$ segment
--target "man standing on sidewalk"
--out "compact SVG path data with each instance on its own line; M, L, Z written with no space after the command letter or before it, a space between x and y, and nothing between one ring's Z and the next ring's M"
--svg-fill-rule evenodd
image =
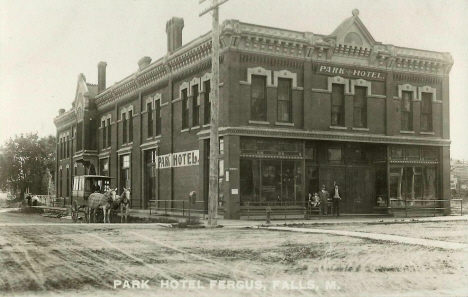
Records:
M332 211L332 215L335 215L336 212L337 216L340 216L340 202L341 198L338 185L336 184L335 184L332 201L333 203L332 207L333 207Z
M320 207L322 215L327 215L328 203L328 198L330 197L329 193L325 190L325 185L322 185L322 189L318 194L320 198Z

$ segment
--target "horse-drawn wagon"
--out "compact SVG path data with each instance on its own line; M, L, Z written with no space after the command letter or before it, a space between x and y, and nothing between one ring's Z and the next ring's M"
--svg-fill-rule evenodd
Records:
M88 223L92 221L98 222L105 221L110 222L110 217L116 217L116 213L120 212L122 223L125 217L125 222L127 222L130 200L130 190L124 188L121 196L116 195L116 190L111 189L110 186L111 177L94 175L84 175L82 176L75 176L73 185L71 207L71 216L74 222L78 221L80 212L84 214L84 220Z
M90 205L89 199L91 195L97 194L108 197L106 199L115 199L115 197L110 197L111 194L115 196L115 192L110 187L110 182L112 178L107 176L89 175L85 175L81 176L75 176L73 184L71 206L71 218L76 222L79 218L80 213L84 213L84 220L89 223L89 221L94 219L94 213L92 218L91 215L91 208L95 207L95 205ZM100 218L101 213L96 213ZM90 199L94 201L96 199ZM97 221L100 221L99 217Z

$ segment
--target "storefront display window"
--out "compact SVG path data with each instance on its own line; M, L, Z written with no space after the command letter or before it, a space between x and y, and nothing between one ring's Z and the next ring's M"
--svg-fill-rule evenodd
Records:
M296 161L276 160L258 160L242 159L240 172L241 180L241 205L245 205L249 203L253 205L262 205L263 203L273 205L290 205L302 202L302 183L301 185L302 175L301 162Z
M435 166L396 166L391 168L390 173L390 197L394 205L405 205L404 200L408 206L428 205L424 200L430 200L437 199L436 190L436 173L437 171Z

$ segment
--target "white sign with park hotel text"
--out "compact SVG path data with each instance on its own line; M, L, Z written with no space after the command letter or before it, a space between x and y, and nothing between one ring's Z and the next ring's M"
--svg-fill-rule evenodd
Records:
M199 149L190 151L175 153L157 156L157 168L161 169L175 167L183 167L190 166L199 165Z

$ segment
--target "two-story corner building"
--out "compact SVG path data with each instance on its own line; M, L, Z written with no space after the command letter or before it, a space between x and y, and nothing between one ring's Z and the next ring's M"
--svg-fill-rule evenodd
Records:
M376 41L359 18L355 9L350 18L344 20L329 36L250 24L232 20L224 21L221 27L219 128L220 144L219 208L226 218L241 218L250 209L267 205L291 212L324 184L330 191L337 182L342 192L342 213L365 213L384 212L409 200L412 208L429 204L421 200L450 199L449 74L453 61L451 54L400 47ZM76 96L69 111L61 110L55 121L57 128L57 196L69 196L73 175L92 174L114 176L111 187L132 188L131 209L148 209L151 200L171 200L173 206L181 205L180 200L188 201L191 190L197 192L198 208L207 208L208 186L211 60L211 36L210 32L182 46L183 19L173 18L166 25L168 52L166 56L154 62L148 57L141 58L137 72L106 89L106 62L98 65L98 86L89 84L81 73L78 78ZM448 213L449 200L437 205L441 213Z

